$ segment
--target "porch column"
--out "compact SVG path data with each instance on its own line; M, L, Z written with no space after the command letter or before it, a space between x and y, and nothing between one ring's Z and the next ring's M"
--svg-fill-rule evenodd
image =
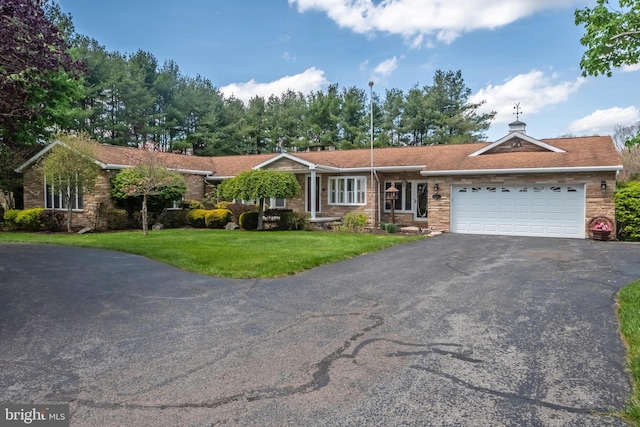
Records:
M316 171L315 169L311 169L311 173L310 186L311 184L310 193L310 205L311 219L314 220L316 219L316 212L317 208L316 203L316 194L317 190L316 185Z

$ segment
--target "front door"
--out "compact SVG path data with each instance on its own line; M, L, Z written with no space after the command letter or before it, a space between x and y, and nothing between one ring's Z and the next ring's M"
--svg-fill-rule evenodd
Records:
M418 221L423 220L427 220L427 213L428 191L428 186L426 182L412 182L413 188L412 194L416 195L412 200L412 209L414 213L414 220Z

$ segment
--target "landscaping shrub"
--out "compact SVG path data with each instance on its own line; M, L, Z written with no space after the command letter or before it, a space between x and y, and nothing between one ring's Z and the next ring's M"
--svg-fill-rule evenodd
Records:
M398 232L398 227L397 225L392 223L389 223L385 225L385 228L387 232L392 234Z
M386 227L387 223L383 222L381 222L379 226L381 231L386 231Z
M280 230L305 230L309 229L309 221L307 215L303 213L299 213L290 211L285 211L280 213L278 222L277 227Z
M239 224L243 229L248 230L256 230L258 225L258 212L254 211L246 212L242 213L239 217Z
M106 221L107 229L112 230L122 230L127 228L129 221L128 216L128 212L124 209L113 208L106 211Z
M0 218L3 222L4 220L4 214L5 210L3 206L1 204L0 206Z
M633 181L625 184L621 184L616 192L614 197L616 208L616 215L618 223L618 236L621 240L640 241L640 181Z
M188 212L187 217L187 223L195 228L206 228L206 215L208 211L204 209L193 209Z
M65 223L65 213L58 211L49 210L45 210L40 213L40 222L45 231L60 231Z
M205 208L203 203L199 201L195 200L184 200L182 203L182 208L191 210L196 209L203 209Z
M173 210L166 210L159 215L156 222L163 224L164 228L181 228L187 225L187 217L188 211L180 209L180 210Z
M216 205L216 208L227 209L231 211L232 216L231 221L235 222L239 224L241 214L247 212L256 211L257 213L258 208L256 205L248 204L244 204L225 202L221 202Z
M367 215L363 213L355 213L351 212L347 213L343 219L343 225L345 231L354 232L359 232L363 230L367 223Z
M9 230L13 231L18 229L17 219L18 215L20 212L20 210L5 210L3 217L5 223L5 227Z
M226 209L211 209L213 210L208 210L205 216L205 224L207 228L214 228L218 229L220 228L224 228L228 222L230 222L232 215L230 210Z
M44 208L33 208L20 211L19 212L16 218L16 222L18 230L34 231L38 231L42 228L42 224L40 219L40 215L44 210Z

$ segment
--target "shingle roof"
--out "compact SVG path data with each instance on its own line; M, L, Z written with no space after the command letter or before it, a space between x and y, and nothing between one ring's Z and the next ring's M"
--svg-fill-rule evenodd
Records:
M487 153L472 157L468 156L480 148L477 144L461 145L453 147L433 147L437 148L446 148L432 151L431 161L427 165L426 171L432 172L513 169L573 168L611 167L612 169L621 165L621 159L610 137L593 136L589 137L546 139L541 141L565 151L564 153L557 153L549 151L539 152L515 152L491 154Z
M489 152L475 156L469 155L491 144L487 143L409 147L398 147L376 148L374 152L374 168L392 167L411 167L424 166L423 174L436 173L452 173L466 171L475 171L558 168L590 168L595 167L617 169L621 164L621 160L610 136L593 136L588 137L546 139L540 141L566 151L561 153L549 152L518 152L496 153ZM173 168L213 175L213 177L231 177L277 157L277 153L271 154L210 157L191 156L168 153L156 153L163 163ZM356 150L288 153L288 155L319 166L342 169L370 168L371 152L368 148ZM105 165L132 165L143 152L135 148L101 145L98 150L97 160Z

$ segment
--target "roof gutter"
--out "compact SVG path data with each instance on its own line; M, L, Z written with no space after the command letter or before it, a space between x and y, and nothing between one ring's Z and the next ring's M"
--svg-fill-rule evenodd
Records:
M194 170L175 168L169 168L167 169L175 171L179 173L198 175L211 176L214 172L212 171ZM102 168L106 170L121 170L135 167L133 165L111 164L101 164Z
M562 167L540 168L522 168L500 169L486 169L464 170L455 170L433 171L426 170L421 172L421 176L439 176L462 175L479 175L494 174L498 175L518 173L556 173L579 172L596 172L619 171L623 170L623 165L618 165L616 166L598 166L576 167Z

